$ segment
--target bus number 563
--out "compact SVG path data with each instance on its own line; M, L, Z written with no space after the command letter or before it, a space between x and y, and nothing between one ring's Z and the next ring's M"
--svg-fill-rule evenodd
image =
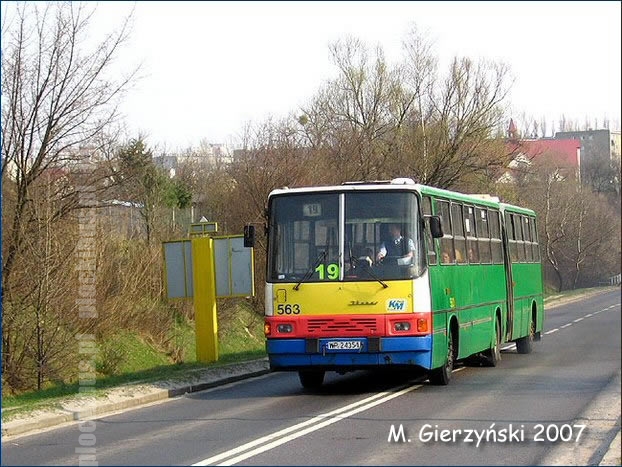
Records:
M295 304L291 305L289 304L284 305L280 303L277 307L277 314L280 315L287 314L285 315L296 314L300 314L301 309L299 304Z

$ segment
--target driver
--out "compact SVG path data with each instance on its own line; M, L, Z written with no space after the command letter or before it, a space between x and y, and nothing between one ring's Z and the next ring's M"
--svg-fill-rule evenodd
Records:
M377 256L377 261L382 261L386 256L398 258L397 263L399 265L407 265L412 263L412 259L414 255L415 246L413 240L409 238L404 238L401 233L401 229L399 224L391 223L393 224L389 224L389 232L391 236L391 240L386 242L381 243Z

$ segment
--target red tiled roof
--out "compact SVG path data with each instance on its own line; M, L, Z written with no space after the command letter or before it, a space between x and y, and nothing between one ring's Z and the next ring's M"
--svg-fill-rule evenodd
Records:
M538 139L536 140L530 140L508 141L506 144L507 151L515 157L522 153L528 158L533 161L544 158L554 161L566 167L578 167L580 163L579 158L580 140L576 139Z

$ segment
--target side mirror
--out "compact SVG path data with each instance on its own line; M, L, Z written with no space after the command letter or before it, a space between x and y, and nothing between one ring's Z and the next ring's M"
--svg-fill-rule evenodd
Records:
M244 247L250 248L254 247L255 241L255 227L252 225L248 225L244 227Z
M429 218L429 222L431 234L433 238L442 238L444 235L442 227L441 220L439 216L432 216Z

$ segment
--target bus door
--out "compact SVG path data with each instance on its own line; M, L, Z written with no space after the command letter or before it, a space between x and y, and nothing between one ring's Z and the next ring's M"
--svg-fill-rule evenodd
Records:
M507 341L511 340L513 331L515 313L514 298L514 287L515 283L513 279L511 255L510 256L508 230L512 228L511 224L507 223L505 213L501 211L502 222L501 223L501 232L503 247L503 258L506 274L506 289L507 311L506 336Z

